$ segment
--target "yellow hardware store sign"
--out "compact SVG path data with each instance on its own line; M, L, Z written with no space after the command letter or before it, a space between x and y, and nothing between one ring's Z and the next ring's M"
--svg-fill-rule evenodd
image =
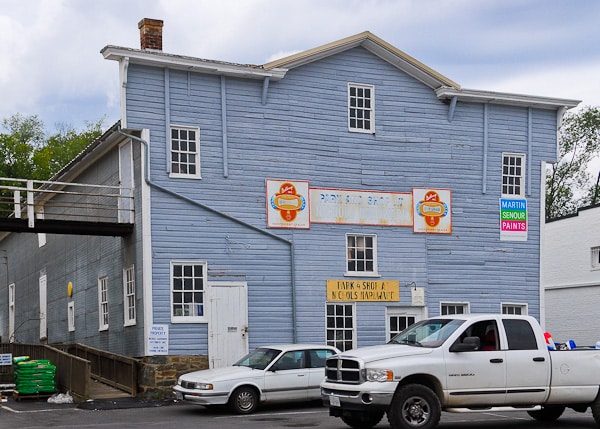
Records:
M399 280L386 280L382 281L362 280L327 280L326 286L327 290L327 301L400 301Z

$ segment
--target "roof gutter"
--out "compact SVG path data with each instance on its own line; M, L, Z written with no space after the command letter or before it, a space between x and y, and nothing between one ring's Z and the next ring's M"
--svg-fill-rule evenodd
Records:
M452 100L455 96L458 101L475 102L490 104L500 104L518 106L534 107L542 109L553 110L564 108L568 109L573 108L580 104L581 100L566 99L527 95L487 91L464 89L443 86L435 90L438 99L445 100Z
M167 54L162 52L142 50L112 46L110 45L103 48L101 52L105 59L119 61L127 58L130 64L140 64L149 66L198 72L203 73L261 80L268 77L271 81L277 81L284 78L287 70L282 68L274 68L267 70L262 66L246 64L240 64L202 59L186 56Z

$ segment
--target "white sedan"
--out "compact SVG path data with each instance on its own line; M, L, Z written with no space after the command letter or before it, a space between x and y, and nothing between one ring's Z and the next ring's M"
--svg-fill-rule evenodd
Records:
M242 414L252 413L260 403L284 401L307 401L320 399L320 384L325 376L324 368L326 358L341 352L333 346L298 344L260 346L229 367L196 371L182 375L173 389L178 400L207 406L228 404L235 413Z

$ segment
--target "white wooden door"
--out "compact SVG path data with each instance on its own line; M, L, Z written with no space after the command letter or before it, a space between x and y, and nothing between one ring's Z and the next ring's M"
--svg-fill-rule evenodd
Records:
M209 354L209 368L217 368L229 366L248 353L247 291L247 284L243 282L209 282L208 286L209 304L208 344Z

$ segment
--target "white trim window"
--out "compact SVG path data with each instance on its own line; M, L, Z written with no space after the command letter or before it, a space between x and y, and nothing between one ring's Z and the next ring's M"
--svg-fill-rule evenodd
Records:
M502 314L515 315L527 315L528 313L528 308L527 304L519 303L502 303L501 306L501 310Z
M596 246L591 248L591 266L592 270L599 270L600 268L600 246Z
M199 129L196 127L189 127L173 126L170 130L171 134L170 139L170 166L169 164L170 177L177 178L201 178L200 171L200 152Z
M74 303L75 302L72 301L68 302L68 313L67 311L68 331L70 332L74 332L75 330L75 314Z
M506 153L502 153L502 196L516 196L525 197L525 154Z
M124 269L123 270L123 280L124 302L124 326L132 326L136 324L136 305L135 282L135 276L134 265Z
M346 258L347 276L378 276L377 259L377 235L346 234Z
M416 316L413 314L408 314L401 309L392 308L388 307L386 310L386 327L387 341L388 341L408 327L416 322Z
M326 339L327 345L334 346L343 351L349 350L355 347L355 303L326 303Z
M375 113L374 108L375 103L374 96L374 86L361 84L348 83L348 125L349 131L365 133L374 133L374 117Z
M109 318L108 295L108 277L105 276L98 279L98 291L99 313L99 331L108 330L109 324Z
M16 294L15 283L11 283L8 287L8 310L9 312L8 316L9 332L8 330L9 338L9 342L11 343L15 342L15 294Z
M469 308L469 303L463 302L445 302L440 304L440 314L443 315L466 314L470 313Z
M205 313L207 308L205 297L206 294L207 268L206 262L200 261L171 261L171 323L207 322L207 318Z

